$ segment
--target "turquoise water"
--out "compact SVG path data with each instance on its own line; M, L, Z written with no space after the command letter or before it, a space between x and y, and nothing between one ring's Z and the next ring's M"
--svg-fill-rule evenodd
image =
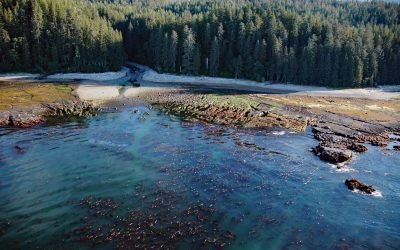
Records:
M230 249L305 249L328 248L332 249L367 248L400 249L400 153L369 147L369 153L356 156L345 171L340 171L316 158L308 149L317 144L310 131L295 134L277 129L239 129L196 123L187 123L143 106L125 108L114 113L107 113L79 122L47 125L25 130L0 129L0 245L1 249L18 248L129 248L155 246L159 248L215 248L224 246ZM349 191L344 184L345 178L355 177L377 188L382 195L372 196Z

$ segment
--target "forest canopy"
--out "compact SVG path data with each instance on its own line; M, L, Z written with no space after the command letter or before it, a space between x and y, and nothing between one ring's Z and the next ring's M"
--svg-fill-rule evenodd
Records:
M3 0L0 15L0 71L20 70L39 71L99 71L119 68L126 59L151 66L160 72L244 78L260 81L276 81L342 87L362 87L377 84L400 84L400 4L380 1L287 0L228 0L224 1L196 0L190 1L146 0L71 0L55 1Z
M67 72L74 71L95 72L109 70L119 70L125 59L124 50L122 44L122 36L120 31L115 30L107 19L101 17L96 9L86 3L69 0L0 0L0 71L28 71L44 73L49 72L63 71Z

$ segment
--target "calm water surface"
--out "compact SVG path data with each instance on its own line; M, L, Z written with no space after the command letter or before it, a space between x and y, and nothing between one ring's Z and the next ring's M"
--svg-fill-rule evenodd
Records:
M345 171L340 171L316 158L308 149L317 144L310 132L302 133L274 130L235 129L198 123L187 123L141 106L127 108L118 112L102 114L79 123L68 123L44 126L25 130L0 129L0 249L17 248L109 248L144 247L137 242L147 237L158 247L172 246L178 248L211 248L222 246L232 249L264 249L369 248L400 249L400 153L369 147L369 153L356 156ZM345 178L355 177L376 187L383 195L371 196L349 191L344 184ZM137 230L149 233L139 240L130 238ZM198 230L191 229L194 224Z

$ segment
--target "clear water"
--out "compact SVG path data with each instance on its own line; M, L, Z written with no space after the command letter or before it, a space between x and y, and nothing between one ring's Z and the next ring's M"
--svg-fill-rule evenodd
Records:
M1 249L14 248L101 248L128 247L116 240L95 244L93 240L83 239L86 232L80 228L90 225L94 228L100 228L107 234L107 225L117 218L126 218L128 213L135 211L160 217L161 228L175 220L188 220L181 212L192 204L201 204L212 209L199 223L208 233L194 237L184 236L171 243L175 248L187 248L188 244L193 248L214 248L214 244L207 241L207 237L220 237L227 230L234 236L225 241L228 249L264 249L369 248L400 249L400 153L369 147L369 153L356 156L345 171L340 171L316 158L308 149L317 143L310 132L293 134L287 131L238 129L195 123L189 123L164 115L157 111L142 106L127 108L118 112L102 114L79 123L68 123L45 126L24 130L0 129L0 245ZM383 196L371 196L349 191L344 184L345 178L355 177L377 188ZM111 199L118 207L105 216L95 215L96 211L83 205L88 197L92 199ZM118 228L122 224L114 223L114 228ZM134 223L123 228L135 227ZM148 112L148 116L143 115L144 110ZM141 112L131 112L139 108Z

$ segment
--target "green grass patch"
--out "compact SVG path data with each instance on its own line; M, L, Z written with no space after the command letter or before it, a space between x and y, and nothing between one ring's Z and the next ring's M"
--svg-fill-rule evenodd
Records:
M16 84L4 85L0 87L0 110L7 110L12 107L17 108L21 108L28 107L41 104L42 103L48 103L65 100L71 100L75 98L72 94L73 89L69 86L65 84L55 84L47 83L43 84L35 83L14 83Z

